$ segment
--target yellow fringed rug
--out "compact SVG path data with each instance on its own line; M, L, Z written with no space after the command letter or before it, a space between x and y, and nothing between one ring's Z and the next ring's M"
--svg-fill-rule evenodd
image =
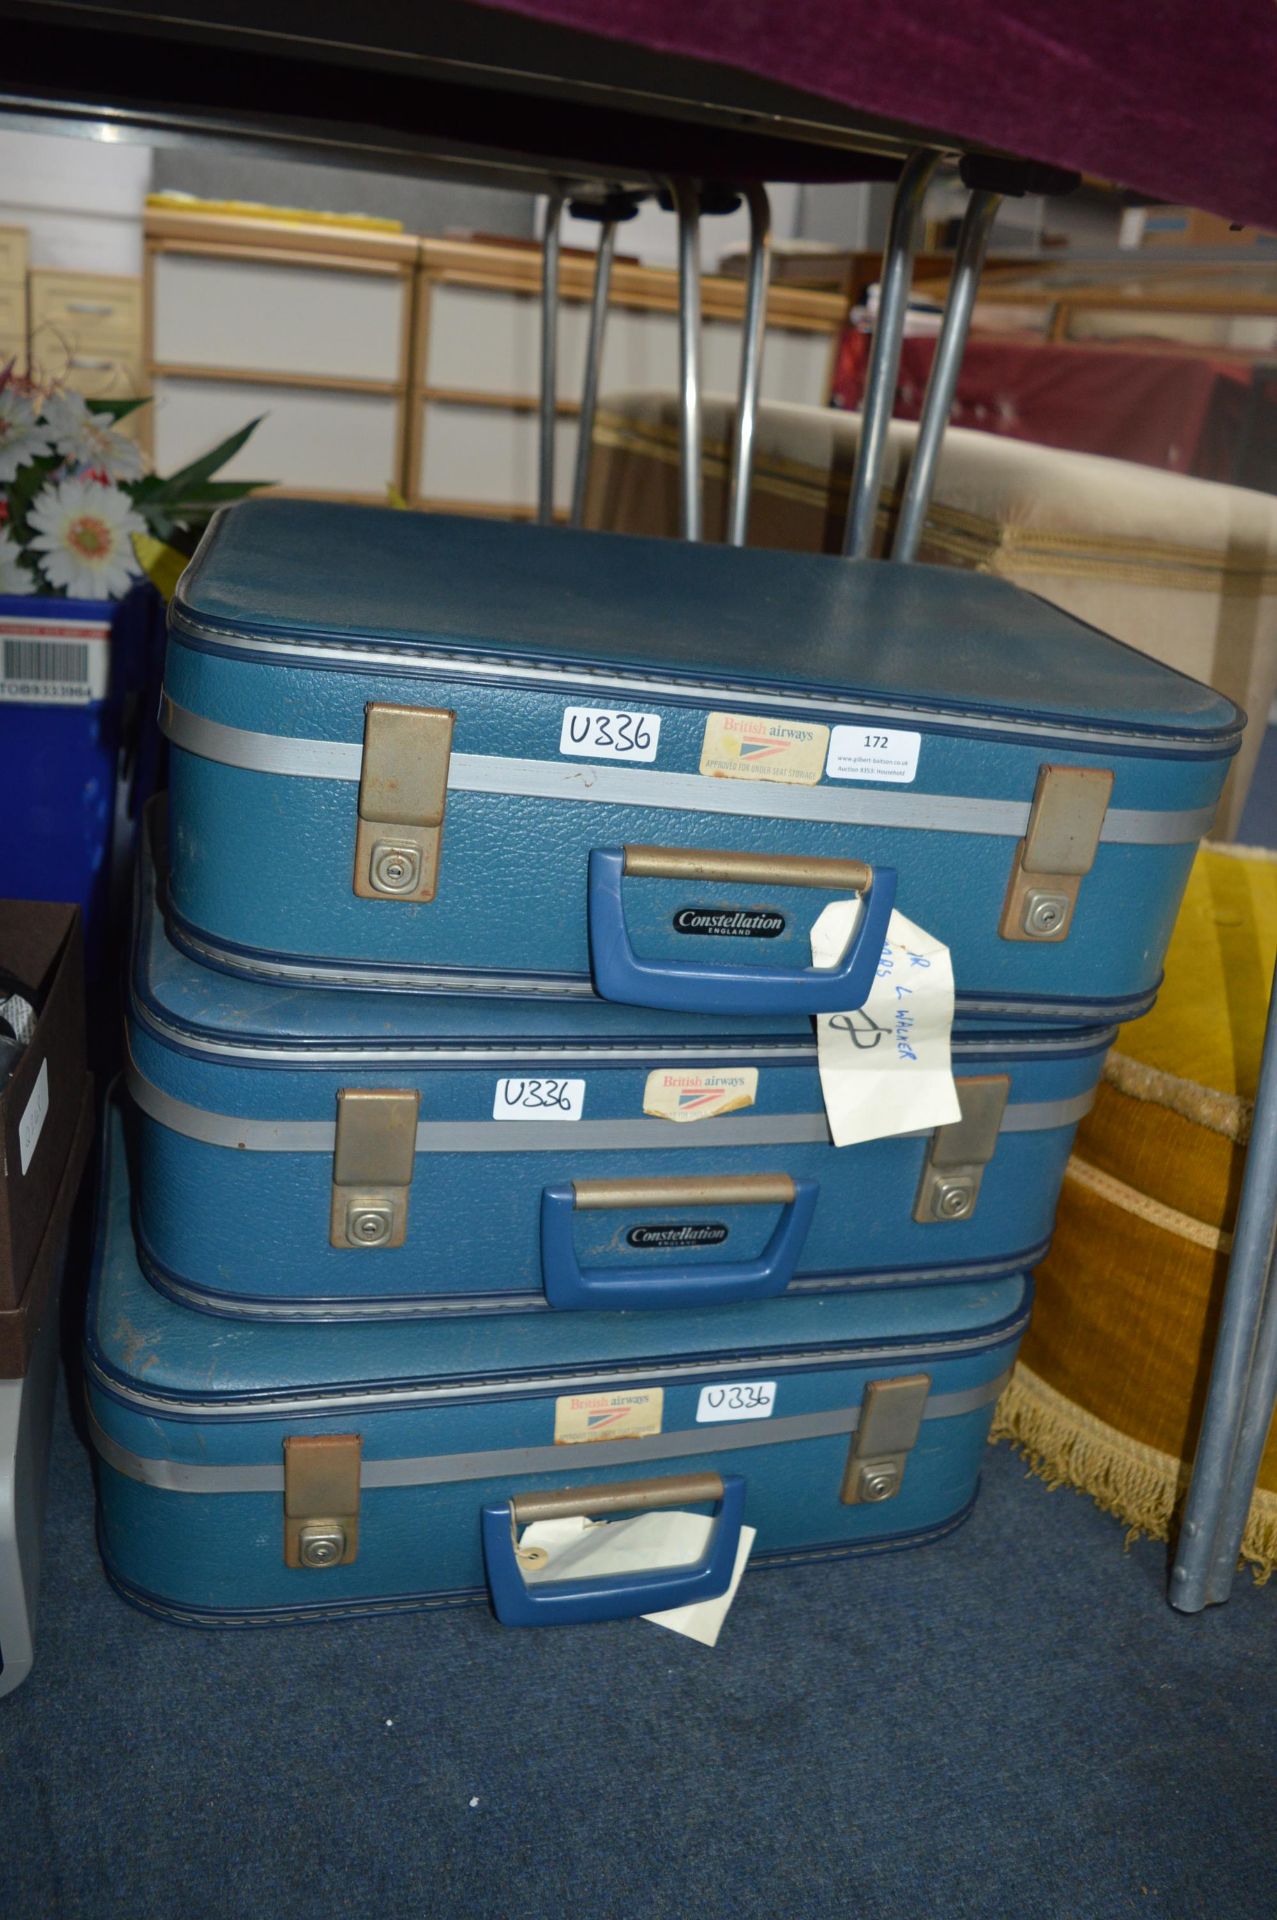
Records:
M1254 1098L1277 938L1277 854L1206 846L1197 857L1169 954L1163 991L1152 1014L1125 1029L1108 1062L1093 1111L1082 1124L1064 1182L1052 1251L1038 1274L1037 1302L1015 1375L998 1407L992 1437L1015 1443L1045 1481L1084 1490L1134 1532L1167 1538L1185 1489L1203 1407ZM1242 1555L1262 1581L1277 1568L1277 1433L1269 1435Z

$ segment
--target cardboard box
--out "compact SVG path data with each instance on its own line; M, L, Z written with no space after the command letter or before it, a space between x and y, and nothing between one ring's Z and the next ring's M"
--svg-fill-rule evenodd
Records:
M70 1223L96 1129L95 1092L92 1076L85 1074L75 1131L51 1213L21 1304L0 1311L0 1381L24 1378L43 1328L58 1314L60 1291L58 1285Z
M55 1209L81 1113L86 1067L82 934L77 907L31 901L0 901L0 964L43 999L33 1034L11 1077L0 1090L0 1311L20 1305Z
M1193 208L1162 205L1133 210L1143 215L1138 243L1142 248L1169 247L1251 247L1266 236L1254 227L1235 226L1222 217Z

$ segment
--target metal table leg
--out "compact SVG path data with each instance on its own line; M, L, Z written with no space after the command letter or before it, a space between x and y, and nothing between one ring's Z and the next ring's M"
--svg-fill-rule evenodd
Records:
M770 210L766 189L759 184L744 189L750 217L750 249L747 293L743 329L739 395L732 452L727 539L731 546L745 546L747 538L754 443L765 336L767 295L770 272Z
M538 482L538 522L544 525L553 522L557 373L557 338L561 217L565 196L561 191L548 196L545 212L543 235L542 319L541 338L541 380L539 418Z
M588 345L576 452L570 522L573 527L582 526L592 448L592 439L617 226L617 218L605 218L601 223L596 259Z
M936 464L952 405L991 227L1002 195L982 187L972 192L961 227L951 283L924 401L917 436L892 549L892 560L911 561L916 557L934 483Z
M879 301L862 404L860 438L851 487L843 551L848 557L863 558L871 554L881 488L887 431L893 409L912 272L918 221L926 191L940 156L920 150L909 158L901 173L895 194L879 286Z
M682 179L671 181L671 192L678 219L679 319L681 406L680 538L698 542L702 536L701 481L702 477L701 306L699 234L700 195L697 183Z
M1227 1600L1277 1393L1277 979L1275 973L1248 1152L1206 1407L1170 1584L1170 1604L1186 1613Z

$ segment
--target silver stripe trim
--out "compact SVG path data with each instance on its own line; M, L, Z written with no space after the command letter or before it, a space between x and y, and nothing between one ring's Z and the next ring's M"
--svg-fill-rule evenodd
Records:
M597 1442L379 1460L362 1461L360 1489L451 1484L492 1479L518 1481L535 1474L580 1472L583 1477L602 1468L850 1435L859 1424L859 1407L758 1422L716 1425L617 1442ZM196 1494L284 1492L284 1470L281 1464L206 1465L143 1457L108 1436L90 1407L88 1417L92 1443L105 1463L132 1480L164 1491ZM974 1388L928 1397L922 1418L927 1421L956 1417L975 1411L997 1399L1010 1376L1010 1366L994 1380Z
M786 786L782 783L714 780L695 774L453 752L450 763L448 790L751 817L972 833L1020 839L1027 829L1030 803L864 788ZM161 702L161 729L173 745L219 763L270 774L359 782L362 762L361 744L285 737L231 727L177 706L166 693ZM1196 842L1208 831L1217 809L1213 806L1185 812L1109 809L1100 833L1101 842L1152 845Z
M1070 1098L1039 1102L1024 1102L1009 1104L1004 1111L999 1133L1012 1133L1044 1130L1076 1124L1092 1109L1096 1095L1094 1086Z
M682 1138L692 1130L658 1119L559 1122L419 1122L415 1150L443 1153L524 1153L738 1146L762 1147L831 1142L824 1114L739 1115L726 1119L694 1122L694 1138ZM257 1152L333 1153L335 1143L335 1121L272 1120L216 1114L180 1100L153 1086L130 1059L126 1072L128 1090L141 1111L171 1131L213 1146ZM1018 1103L1005 1108L1000 1132L1035 1131L1075 1124L1090 1109L1095 1093L1092 1088L1067 1100Z
M574 687L615 689L683 702L702 699L717 705L726 701L782 710L808 709L857 717L879 717L889 713L901 726L914 722L966 726L993 733L1040 736L1061 745L1076 742L1085 747L1130 746L1132 733L1088 727L1082 720L1066 723L1004 718L944 707L910 706L884 695L877 703L793 690L775 694L747 683L653 679L636 670L520 664L503 655L428 653L420 645L370 644L360 647L334 642L271 639L234 630L206 627L180 608L175 608L170 631L180 640L185 633L227 649L265 655L287 664L297 659L367 664L372 672L384 661L406 660L424 677L459 679L489 676L496 670L502 680L547 686L559 691ZM1177 736L1149 734L1141 738L1170 752L1200 752L1200 745ZM1237 729L1219 739L1219 751L1230 752L1242 733Z

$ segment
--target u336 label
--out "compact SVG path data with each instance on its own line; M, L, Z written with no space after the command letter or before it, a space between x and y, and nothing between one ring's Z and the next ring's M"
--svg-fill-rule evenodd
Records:
M747 1383L736 1382L702 1387L695 1416L698 1423L771 1418L775 1405L776 1383L772 1381Z
M588 707L569 707L564 711L559 746L560 754L644 763L652 763L656 758L661 722L659 715L628 710L617 710Z
M582 1115L586 1081L582 1078L534 1077L501 1078L496 1083L493 1108L493 1120L579 1121Z

